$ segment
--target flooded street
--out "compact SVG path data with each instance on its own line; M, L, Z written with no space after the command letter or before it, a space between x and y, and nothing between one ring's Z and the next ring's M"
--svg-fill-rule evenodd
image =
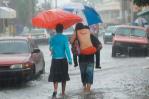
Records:
M83 90L81 82L80 75L79 67L74 68L73 65L69 66L70 81L67 84L66 93L67 93L69 97L68 99L149 99L149 65L148 67L149 62L149 58L147 57L122 57L112 58L111 55L111 44L105 44L107 45L103 45L103 48L101 52L101 65L102 69L95 69L94 76L94 83L92 87L92 91L90 95L86 96L82 95ZM48 82L48 78L50 66L50 58L51 60L50 54L48 50L48 45L40 45L41 50L45 53L44 54L46 65L46 73L40 76L37 80L31 81L24 85L16 87L16 86L11 87L3 88L0 89L0 99L47 99L52 95L53 89L53 84ZM60 88L58 94L62 93L61 92L61 86Z
M0 99L52 99L52 95L58 99L149 99L149 0L0 0L0 78ZM75 67L70 56L69 48L75 53L80 54L79 58L82 62L82 66L86 66L81 68L81 74L80 73L80 66ZM94 62L93 57L99 58L99 53L96 51L101 48L100 43L97 38L102 42L102 49L100 52L100 67L98 64L98 58L95 64L94 73L92 66ZM68 68L64 62L66 55L69 64ZM66 83L66 90L64 90L66 77L71 80ZM67 44L69 39L74 48ZM52 68L50 73L52 56L54 59L52 62ZM48 78L56 83L48 82ZM63 82L57 85L57 80ZM84 81L80 78L82 73L82 79L86 79ZM27 80L28 82L19 83ZM90 84L92 84L90 92ZM91 55L96 53L96 56ZM92 73L94 78L92 79ZM50 46L47 44L50 43ZM50 47L51 53L49 50ZM51 54L52 51L53 57ZM94 38L94 36L98 37Z

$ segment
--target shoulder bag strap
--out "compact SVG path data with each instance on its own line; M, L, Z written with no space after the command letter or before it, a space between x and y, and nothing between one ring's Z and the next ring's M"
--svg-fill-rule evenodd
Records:
M80 43L78 37L78 33L76 29L76 39L80 47Z

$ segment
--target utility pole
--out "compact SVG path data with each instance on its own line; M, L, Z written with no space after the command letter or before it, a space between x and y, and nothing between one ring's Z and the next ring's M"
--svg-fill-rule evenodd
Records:
M128 17L132 15L128 14L131 13L131 6L132 8L130 1L131 0L121 0L121 13L122 23L128 23L129 22Z
M133 7L133 0L130 0L131 4L131 24L134 20L134 16Z
M122 23L125 23L125 1L127 0L121 0L121 13Z
M55 0L55 8L57 8L57 0Z

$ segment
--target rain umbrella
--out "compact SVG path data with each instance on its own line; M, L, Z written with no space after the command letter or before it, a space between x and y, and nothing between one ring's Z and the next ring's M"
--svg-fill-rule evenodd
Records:
M147 20L144 18L142 17L140 17L136 19L134 23L140 26L144 26L143 27L148 24Z
M85 8L83 11L86 17L88 24L89 25L97 24L98 23L102 23L101 17L100 16L96 11L94 8L88 6L84 6Z
M74 12L72 11L78 12L79 11L83 11L84 14L87 21L88 25L99 24L97 23L102 23L101 17L100 16L93 7L90 7L86 5L84 5L80 3L69 3L71 4L67 4L62 7L64 10Z
M74 25L74 24L82 21L82 18L78 16L67 11L62 10L58 9L50 9L52 10L48 10L40 12L33 18L32 19L32 25L37 27L51 29L55 29L56 25L59 24L63 24L65 30L66 29L70 27L70 26Z

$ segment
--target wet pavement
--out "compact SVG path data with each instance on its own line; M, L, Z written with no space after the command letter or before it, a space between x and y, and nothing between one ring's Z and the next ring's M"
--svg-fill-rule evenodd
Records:
M145 68L140 68L140 66L135 66L137 67L131 66L126 66L126 69L125 67L118 69L118 68L111 70L103 70L95 72L95 78L91 94L83 95L85 94L79 94L82 93L81 88L80 90L76 90L68 91L68 93L71 97L67 98L70 99L149 99L149 70Z
M105 44L107 45L103 45L103 48L101 52L101 65L102 69L95 69L94 76L94 82L91 89L91 93L89 94L84 94L81 82L80 75L79 67L74 68L72 64L69 67L70 81L67 82L66 93L69 96L65 99L149 99L149 57L122 57L112 58L111 55L111 45L109 44ZM53 84L48 82L48 74L49 76L51 58L48 50L48 46L44 45L39 47L43 50L46 64L46 73L40 76L37 80L31 81L22 86L18 87L9 87L0 89L0 99L51 99L51 97L53 90ZM59 95L59 99L61 99L60 95L61 91L61 84L59 84L58 95Z

